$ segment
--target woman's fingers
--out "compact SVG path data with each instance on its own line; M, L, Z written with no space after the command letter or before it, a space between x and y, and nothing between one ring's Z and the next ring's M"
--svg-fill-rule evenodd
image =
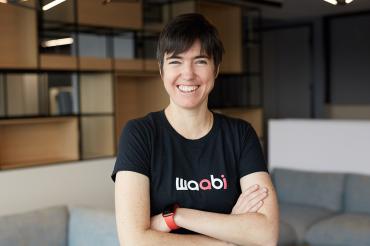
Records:
M243 213L250 212L255 210L256 206L259 208L258 206L259 202L265 200L268 195L268 191L265 187L260 189L254 190L246 190L239 198L237 203L234 207L232 213L238 214Z
M260 201L255 205L251 208L250 208L249 212L258 212L258 210L262 207L263 203L263 200Z
M267 198L268 194L266 189L262 189L250 195L245 202L240 208L245 212L251 212L251 209L257 205L260 201L262 201Z
M234 215L234 211L236 214L242 204L244 203L245 198L254 192L256 192L259 188L259 186L257 185L252 185L254 186L250 186L247 190L240 194L240 195L236 203L233 208L232 212Z

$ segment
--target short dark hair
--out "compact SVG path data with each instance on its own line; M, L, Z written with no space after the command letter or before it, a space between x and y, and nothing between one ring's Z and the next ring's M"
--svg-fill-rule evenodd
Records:
M219 36L217 29L203 16L197 13L189 13L187 14L183 14L176 17L167 23L160 35L157 47L157 58L162 72L163 66L163 62L165 54L170 54L177 55L189 49L193 45L195 41L199 40L201 45L201 52L213 59L216 69L221 62L224 51L224 48Z

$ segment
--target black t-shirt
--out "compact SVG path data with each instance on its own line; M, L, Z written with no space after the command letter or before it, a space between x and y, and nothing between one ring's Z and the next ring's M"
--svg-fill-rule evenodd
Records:
M113 182L118 171L124 170L137 172L147 176L150 181L150 194L151 216L159 214L169 204L178 203L181 207L219 213L230 214L241 192L240 178L251 173L261 171L267 172L266 164L257 135L250 124L240 119L231 118L217 113L213 113L214 121L212 128L204 137L194 140L187 139L182 136L171 126L163 111L153 112L142 118L132 120L127 123L121 134L117 158L112 176ZM189 233L189 231L179 229L176 233Z

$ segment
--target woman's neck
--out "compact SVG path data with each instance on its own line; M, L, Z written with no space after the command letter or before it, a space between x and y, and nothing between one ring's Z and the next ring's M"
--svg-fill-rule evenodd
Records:
M187 139L197 139L201 138L207 134L211 130L213 123L213 114L208 109L206 105L197 109L184 109L177 106L171 103L165 110L165 114L167 119L173 128L182 136Z

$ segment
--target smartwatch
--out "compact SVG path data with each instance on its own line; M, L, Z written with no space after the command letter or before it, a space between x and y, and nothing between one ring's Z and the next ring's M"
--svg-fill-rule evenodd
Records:
M167 225L171 231L174 230L179 229L180 227L176 225L175 220L174 222L174 218L176 211L176 209L180 206L176 203L174 204L172 204L166 207L165 208L162 213L162 217L163 217Z

